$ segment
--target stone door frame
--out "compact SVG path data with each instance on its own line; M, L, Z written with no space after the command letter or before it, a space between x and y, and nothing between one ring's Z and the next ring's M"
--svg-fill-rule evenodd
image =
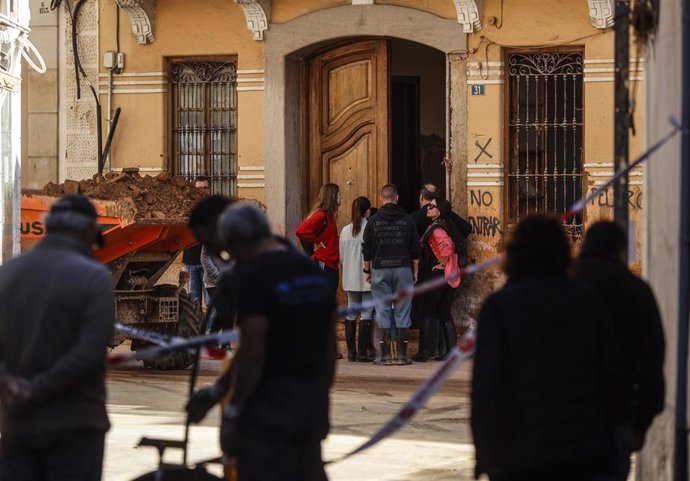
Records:
M308 157L303 147L303 121L302 68L303 60L328 44L349 39L356 40L363 37L388 37L409 40L440 50L446 54L446 156L448 195L455 208L462 216L466 211L467 104L466 51L467 37L457 20L442 18L420 10L390 5L347 5L315 11L282 24L272 24L266 34L264 49L265 75L265 200L270 218L277 232L291 234L302 219L303 170Z

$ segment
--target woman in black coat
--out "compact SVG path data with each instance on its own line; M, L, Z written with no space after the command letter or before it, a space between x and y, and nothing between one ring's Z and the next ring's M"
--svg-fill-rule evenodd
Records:
M476 476L486 473L492 481L583 481L601 479L615 475L615 431L619 393L617 385L620 373L610 315L600 303L596 293L566 275L570 260L570 245L559 221L553 217L535 216L522 220L507 247L507 256L504 268L508 278L506 285L487 299L482 308L478 321L478 336L474 367L471 422L476 450Z

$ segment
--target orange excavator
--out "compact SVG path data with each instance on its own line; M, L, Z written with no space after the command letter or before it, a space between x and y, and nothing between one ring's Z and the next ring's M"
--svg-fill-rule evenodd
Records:
M186 273L181 273L179 285L157 283L182 250L196 243L185 218L141 218L137 216L137 208L131 199L112 201L90 199L96 208L106 246L94 252L95 257L106 264L112 274L116 297L116 308L115 317L118 322L156 332L183 337L191 337L198 334L201 317L200 306L185 292ZM21 246L23 251L28 249L45 235L43 220L51 205L58 197L23 193L21 200ZM165 357L144 362L145 367L157 369L184 369L193 362L193 355L186 351L179 351ZM125 341L126 336L117 332L112 341L112 348ZM132 339L131 350L145 346L139 341Z

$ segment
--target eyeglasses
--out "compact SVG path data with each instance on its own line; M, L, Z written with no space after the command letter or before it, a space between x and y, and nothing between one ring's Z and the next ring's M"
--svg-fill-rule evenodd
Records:
M427 206L427 210L439 209L437 205L429 204Z

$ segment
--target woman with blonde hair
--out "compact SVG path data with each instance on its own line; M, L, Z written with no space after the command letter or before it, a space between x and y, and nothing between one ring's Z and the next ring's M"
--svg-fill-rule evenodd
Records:
M339 281L338 267L339 263L339 246L337 226L335 218L341 202L340 189L337 184L328 183L321 186L315 206L307 218L296 228L295 233L305 247L305 252L313 259L328 278L332 289L332 295L335 300ZM308 251L313 245L313 252Z
M353 201L351 215L351 222L342 229L340 236L340 250L341 262L343 270L342 279L343 288L347 295L348 306L371 300L371 288L363 271L363 259L362 248L363 234L371 208L371 203L367 197L358 197ZM345 316L345 330L348 355L348 360L366 362L375 360L367 353L371 337L373 308L360 312L359 335L356 335L357 314ZM357 344L354 343L357 336Z

